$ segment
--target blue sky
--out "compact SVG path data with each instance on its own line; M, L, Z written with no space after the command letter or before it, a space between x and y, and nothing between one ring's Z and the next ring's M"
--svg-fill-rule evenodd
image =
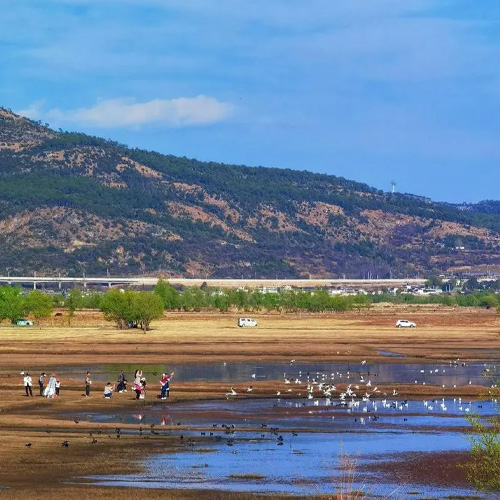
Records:
M455 202L500 198L500 2L489 0L478 2L455 0L11 0L3 0L0 15L0 104L59 128L84 131L135 146L188 157L239 164L286 167L340 175L389 191L391 179L396 181L398 191L415 193Z

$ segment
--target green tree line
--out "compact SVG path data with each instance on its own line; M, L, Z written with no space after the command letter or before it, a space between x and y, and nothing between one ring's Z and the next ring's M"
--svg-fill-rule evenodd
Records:
M370 296L370 303L377 303L385 302L399 304L438 304L450 306L467 307L484 307L488 309L498 307L499 303L499 294L486 291L478 291L467 294L447 294L425 295L421 296L412 294L383 294Z
M421 296L410 294L387 294L343 296L339 295L330 295L327 290L321 289L306 291L295 289L281 291L277 293L264 293L258 290L230 289L221 289L206 287L188 287L180 291L171 285L166 280L160 279L152 292L113 289L103 293L84 293L78 288L73 289L65 296L58 294L48 295L38 289L24 295L21 288L8 286L0 287L0 320L8 319L14 321L28 314L38 320L51 316L54 308L66 308L69 325L78 309L97 309L102 311L107 319L116 323L119 328L134 326L140 327L146 332L152 321L162 316L164 310L194 312L208 309L223 312L236 309L243 312L264 311L297 312L303 311L314 313L359 310L376 303L385 302L401 304L440 304L449 306L499 308L499 294L489 291L479 291L467 294L445 294Z

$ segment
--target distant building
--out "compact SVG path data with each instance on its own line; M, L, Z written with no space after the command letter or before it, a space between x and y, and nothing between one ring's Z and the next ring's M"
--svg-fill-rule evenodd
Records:
M263 294L278 294L279 292L279 288L274 286L262 286L256 289L258 291Z

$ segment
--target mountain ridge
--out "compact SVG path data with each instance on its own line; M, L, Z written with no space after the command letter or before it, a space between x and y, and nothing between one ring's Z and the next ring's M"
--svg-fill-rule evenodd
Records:
M385 193L365 184L339 177L305 171L206 162L130 148L116 142L78 133L57 131L0 107L0 242L4 251L0 259L0 268L9 268L14 272L60 272L64 274L101 274L108 271L127 274L162 274L174 276L239 277L362 276L369 272L374 276L404 276L410 274L465 270L500 263L500 202L488 200L475 204L459 205L433 202L415 195Z

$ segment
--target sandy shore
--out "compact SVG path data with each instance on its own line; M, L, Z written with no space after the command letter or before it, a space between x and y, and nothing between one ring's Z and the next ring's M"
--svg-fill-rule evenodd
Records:
M42 328L25 329L1 326L0 367L0 434L2 441L0 452L0 487L0 498L42 498L58 500L63 498L100 499L124 498L129 493L120 488L102 488L86 484L70 485L73 479L95 474L132 473L138 469L138 461L151 453L181 450L184 445L171 436L149 434L141 436L125 434L117 440L113 425L82 422L76 423L66 415L79 412L114 412L135 410L139 403L129 395L118 395L109 402L102 398L102 384L95 384L91 398L83 398L83 383L78 377L62 379L62 397L54 400L23 397L21 370L31 369L37 393L36 376L41 371L50 372L57 366L81 367L82 378L88 365L105 364L187 363L217 361L337 361L382 360L386 362L402 362L380 355L379 350L405 354L404 362L432 362L451 359L493 361L500 358L500 316L492 311L428 307L400 308L386 305L369 311L332 315L270 315L250 314L260 323L257 329L240 329L236 327L237 314L168 314L163 320L153 324L154 330L145 334L137 330L118 331L104 321L99 313L89 312L78 314L71 328L65 327L65 318L55 318ZM227 384L201 382L174 384L172 402L189 400L223 398L228 389ZM430 386L397 386L399 395L410 397L466 396L475 397L486 392L483 387L442 388ZM252 498L248 495L214 492L133 490L135 498L210 499ZM283 381L255 381L252 397L274 397L277 390L287 390ZM419 326L414 330L398 330L393 325L401 316L416 321ZM380 386L381 393L391 393L396 386ZM246 384L235 384L236 392L244 394ZM155 398L149 396L146 405L154 404ZM63 441L69 441L69 447L61 446Z

